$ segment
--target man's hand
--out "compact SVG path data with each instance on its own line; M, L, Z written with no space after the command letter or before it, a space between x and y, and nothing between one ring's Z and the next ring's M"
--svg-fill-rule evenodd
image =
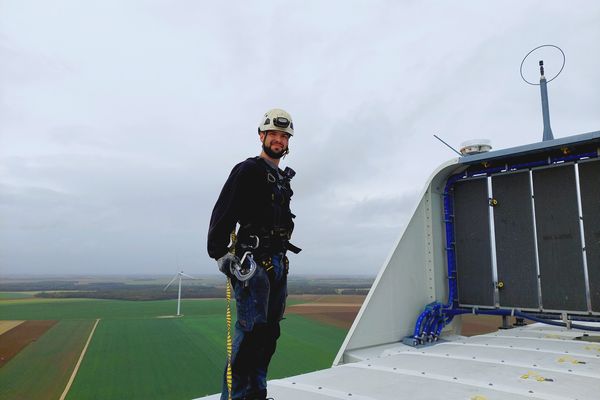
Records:
M227 253L216 261L220 271L227 276L230 277L232 276L232 269L235 269L235 267L240 265L240 261L238 257L231 253Z

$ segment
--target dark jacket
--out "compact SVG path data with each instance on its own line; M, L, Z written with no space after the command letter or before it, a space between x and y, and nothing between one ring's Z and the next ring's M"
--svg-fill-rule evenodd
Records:
M290 212L290 200L293 193L283 171L274 168L260 157L252 157L238 164L234 167L223 187L212 213L208 235L207 247L209 256L214 259L218 259L227 253L230 240L230 235L236 224L240 224L240 237L250 234L263 235L274 230L292 231L294 215Z

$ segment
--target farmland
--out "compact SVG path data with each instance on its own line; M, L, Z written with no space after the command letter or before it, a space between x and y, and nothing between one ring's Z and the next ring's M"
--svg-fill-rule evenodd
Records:
M43 280L11 278L0 280L0 299L11 298L29 297L34 296L38 298L66 298L79 299L84 298L118 300L164 300L173 298L177 290L163 291L163 288L172 277L109 277L103 276L91 277L79 276L77 277L55 278L49 277ZM288 293L293 294L312 294L317 295L340 294L348 295L353 294L366 295L373 281L372 277L354 277L344 278L336 277L290 276L288 283ZM224 280L219 276L208 275L194 280L188 280L182 289L183 298L224 298Z
M28 298L33 297L34 292L0 292L0 300L7 299L11 299Z
M0 342L0 368L8 362L25 347L39 338L50 328L57 322L55 321L0 321L0 334L2 334L2 339Z
M226 302L222 299L187 299L182 302L183 317L170 319L176 308L176 300L146 301L135 301L84 299L13 298L0 300L0 320L59 321L37 340L28 345L0 370L0 398L15 399L58 399L63 391L95 320L100 320L83 361L66 399L189 399L220 391L222 373L225 357L224 339L225 335L224 312ZM269 378L277 378L329 367L346 333L346 329L289 312L282 324L282 334L276 355L273 360ZM304 303L315 298L290 298L290 305Z
M71 294L82 293L80 283L54 282L46 293L57 293L56 297L39 297L43 284L24 282L32 290L0 293L0 326L5 332L0 338L0 357L5 357L4 364L0 363L0 399L59 399L65 389L95 322L99 320L85 355L66 396L67 400L90 399L191 399L220 391L225 355L225 300L221 298L189 298L182 301L183 317L173 317L177 300L156 300L134 301L87 298L71 298ZM293 295L289 296L286 318L282 323L282 334L269 373L269 379L280 378L329 367L364 299L363 295L352 294L369 282L361 280L348 283L333 279L317 283L307 278L296 281L296 291L307 286L312 294ZM98 291L104 295L122 292L123 285L135 285L152 297L157 285L156 280L129 280L115 284L117 292L112 291L110 284L89 279L84 282L88 294ZM462 333L469 334L495 330L500 322L496 319L467 322ZM132 298L139 298L139 293L134 288ZM346 292L346 296L331 293Z
M0 369L0 398L13 400L50 399L58 398L63 390L91 327L92 321L72 320L63 320L56 324L37 340L26 347Z

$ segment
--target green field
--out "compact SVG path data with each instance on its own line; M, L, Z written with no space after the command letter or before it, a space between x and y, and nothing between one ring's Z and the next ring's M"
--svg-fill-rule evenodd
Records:
M56 324L35 342L27 346L9 362L0 369L0 399L22 400L59 398L72 372L76 362L92 328L93 321L83 320L63 320Z
M33 297L33 296L35 292L0 292L0 300L9 299L16 299L29 298Z
M0 319L46 320L55 319L91 319L103 318L117 319L145 318L176 314L176 300L142 301L107 300L89 299L51 299L35 298L30 300L18 301L12 300L0 302ZM218 314L224 313L225 300L221 299L209 300L182 300L182 313L191 316Z
M0 370L0 398L18 399L14 394L22 390L23 398L58 399L68 378L55 377L49 382L39 380L48 364L71 363L71 371L76 360L68 362L54 359L45 363L37 359L44 352L58 354L58 358L73 359L65 349L66 341L81 351L95 318L101 319L67 399L189 399L220 391L222 375L225 359L225 300L186 300L182 302L182 311L186 316L179 318L156 318L175 313L176 301L150 301L146 302L99 300L63 299L31 300L0 300L0 319L56 319L61 320L39 340L29 346ZM278 343L278 350L270 367L270 378L278 378L329 367L345 335L345 330L313 321L296 315L289 315L282 323L282 336ZM71 340L62 334L64 342L57 341L50 335L62 336L54 330L67 329L69 325L73 331ZM36 385L43 397L28 395L30 383L37 378ZM78 335L76 327L86 333Z

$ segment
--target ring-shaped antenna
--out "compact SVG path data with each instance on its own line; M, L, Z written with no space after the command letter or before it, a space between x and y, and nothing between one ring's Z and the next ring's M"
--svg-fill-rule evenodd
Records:
M566 58L565 54L562 49L555 45L546 44L537 47L532 50L526 54L526 55L523 59L520 66L520 73L521 77L526 83L531 85L538 86L541 84L539 83L533 83L526 80L523 74L523 65L528 56L535 51L541 48L546 47L550 47L558 49L562 55L563 59L563 62L561 67L559 71L555 76L548 80L547 79L547 83L548 83L555 79L561 73L564 68L566 62Z

